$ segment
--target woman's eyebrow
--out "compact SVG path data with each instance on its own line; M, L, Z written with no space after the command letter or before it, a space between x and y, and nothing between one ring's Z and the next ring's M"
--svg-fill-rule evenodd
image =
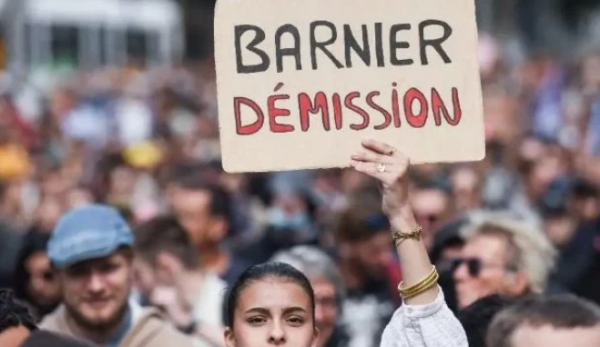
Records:
M297 313L305 313L307 312L304 308L300 307L287 307L289 308L285 308L283 311L284 314Z
M298 312L306 313L307 312L304 308L295 306L293 307L287 307L283 309L283 314L288 314ZM268 315L270 315L270 311L266 308L262 307L254 307L247 310L246 313L258 313Z

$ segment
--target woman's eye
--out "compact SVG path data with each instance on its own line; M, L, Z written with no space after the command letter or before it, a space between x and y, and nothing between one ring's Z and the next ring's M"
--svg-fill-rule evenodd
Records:
M252 325L259 325L265 322L267 320L263 317L259 316L254 316L256 317L249 317L247 320L248 323Z
M304 323L304 319L301 317L293 316L291 317L290 317L286 320L293 326L299 326L303 324Z

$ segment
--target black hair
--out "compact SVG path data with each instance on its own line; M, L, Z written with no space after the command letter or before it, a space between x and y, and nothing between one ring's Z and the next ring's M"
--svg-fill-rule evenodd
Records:
M515 300L497 295L489 295L474 302L474 303L458 312L457 317L461 323L466 333L469 347L486 347L485 340L488 329L495 316L502 310L515 302Z
M158 255L162 252L168 252L180 260L187 269L196 269L199 265L199 255L198 251L191 242L187 233L174 217L170 216L159 216L145 222L134 229L135 243L134 245L135 253L155 266Z
M44 316L52 312L60 303L59 297L54 303L43 305L37 302L28 289L31 275L26 268L26 263L29 258L38 253L46 254L47 245L50 239L50 235L39 231L35 226L25 235L23 245L17 259L17 266L15 270L15 282L14 293L17 298L24 301L33 307L36 315L40 316ZM51 267L49 270L52 271Z
M0 289L0 333L1 333L8 329L23 326L31 331L38 330L34 318L24 304L16 300L12 291L5 289Z
M487 346L502 347L512 347L512 336L517 329L523 326L538 327L547 326L562 329L592 328L600 325L600 307L590 301L568 294L564 295L554 295L550 296L536 295L525 298L499 313L494 319L489 329L486 340Z
M245 270L238 278L234 284L227 292L225 303L225 323L228 328L233 329L234 317L234 313L242 291L253 283L259 281L266 279L280 279L292 282L300 286L309 297L312 309L313 325L315 320L314 316L315 312L315 301L314 292L310 282L304 274L289 264L278 262L269 262L264 264L255 265Z

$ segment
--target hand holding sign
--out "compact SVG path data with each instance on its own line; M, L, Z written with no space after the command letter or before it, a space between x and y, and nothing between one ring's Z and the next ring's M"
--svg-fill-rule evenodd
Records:
M470 161L484 158L483 114L477 52L477 31L474 0L353 0L256 0L252 1L218 0L215 16L215 48L220 128L224 169L230 172L243 172L345 167L349 156L359 149L360 138L376 138L405 151L414 163Z
M383 195L382 208L385 214L391 219L397 214L402 212L408 205L408 185L407 172L409 165L409 160L402 152L398 151L393 147L387 144L373 140L366 140L362 142L364 150L351 156L351 166L356 170L379 180L382 186L382 197Z

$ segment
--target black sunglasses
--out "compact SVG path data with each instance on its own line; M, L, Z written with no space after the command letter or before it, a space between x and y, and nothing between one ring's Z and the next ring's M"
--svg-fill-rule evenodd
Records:
M468 272L471 277L476 278L480 275L481 272L484 267L497 267L493 265L484 264L479 258L455 258L451 260L451 272L453 273L464 263L467 267ZM510 265L500 266L509 271L516 271L518 267Z

